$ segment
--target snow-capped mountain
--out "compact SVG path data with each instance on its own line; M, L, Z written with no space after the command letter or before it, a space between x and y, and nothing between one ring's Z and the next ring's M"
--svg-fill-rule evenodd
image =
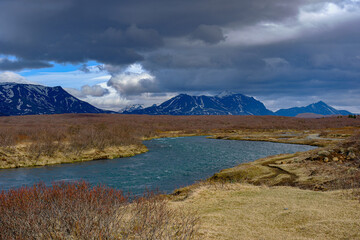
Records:
M38 85L13 83L0 83L0 116L21 115L51 114L72 113L105 113L110 111L104 111L74 97L67 92L60 86L54 87L49 87Z
M144 109L144 106L141 104L135 104L127 106L119 111L119 113L127 112L131 112L136 110L140 110Z
M303 113L311 113L325 115L346 115L353 114L345 110L338 110L332 107L321 101L319 101L319 102L311 104L307 106L303 107L297 107L286 109L281 109L277 111L276 110L276 115L281 116L286 116L293 117Z
M170 99L164 102L158 106L154 105L147 108L130 111L124 111L125 114L138 114L161 115L274 115L274 113L266 108L261 102L251 97L240 94L227 93L223 93L216 96L192 96L185 94L181 94Z

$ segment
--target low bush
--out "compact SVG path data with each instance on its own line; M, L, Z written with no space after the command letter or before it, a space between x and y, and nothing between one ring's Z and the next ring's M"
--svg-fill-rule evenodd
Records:
M148 194L142 197L131 200L120 191L102 186L91 186L84 181L71 183L57 183L49 187L42 184L1 192L0 197L0 239L129 239L189 239L194 236L198 219L194 214L186 214L177 209L171 209L168 205L166 199L160 195Z

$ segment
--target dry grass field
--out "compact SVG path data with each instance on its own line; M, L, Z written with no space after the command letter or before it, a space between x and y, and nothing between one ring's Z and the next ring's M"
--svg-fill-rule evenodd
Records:
M47 115L0 117L0 168L6 168L47 165L51 164L130 156L144 152L146 148L140 143L144 139L166 136L207 135L231 134L242 130L246 134L250 131L260 133L264 139L264 133L289 130L298 131L316 131L322 134L327 129L350 127L355 128L360 126L360 119L346 118L302 119L296 118L269 116L160 116L105 114L65 114L61 115ZM303 143L309 144L309 141Z
M100 187L93 188L85 183L48 187L41 186L0 193L0 238L13 239L189 239L360 239L360 119L344 118L307 119L267 116L149 116L91 114L69 114L63 115L0 117L0 168L23 167L135 155L147 151L141 140L162 137L208 135L220 139L266 141L314 145L320 147L311 151L271 156L220 171L207 180L178 190L166 197L152 196L130 201L117 190ZM75 207L76 211L69 211Z
M327 138L338 138L334 141L322 141L318 138L316 144L326 146L306 152L301 152L293 154L284 154L268 157L220 171L207 180L175 191L170 197L175 208L184 207L192 211L197 211L200 218L199 232L196 236L197 239L311 239L360 239L360 134L357 133L357 129L345 128L324 131L322 135ZM273 135L268 132L262 140L283 141L277 138L278 132ZM306 141L307 131L305 138L290 135L290 142L299 142ZM236 139L235 132L229 134ZM243 130L238 138L244 137ZM258 135L258 133L250 131L254 135ZM346 134L352 136L346 138Z
M199 231L194 239L220 239L225 240L245 239L249 240L256 239L279 240L300 239L305 240L316 239L320 240L355 239L360 239L360 203L356 200L347 199L341 191L329 192L310 191L291 187L270 187L236 183L214 184L205 183L198 185L194 191L185 200L170 202L174 208L184 207L191 211L196 211L200 217Z

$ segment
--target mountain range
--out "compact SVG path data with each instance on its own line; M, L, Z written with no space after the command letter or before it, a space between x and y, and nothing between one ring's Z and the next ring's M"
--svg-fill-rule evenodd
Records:
M130 106L123 110L122 113L127 114L137 114L160 115L265 115L288 116L294 117L300 114L307 113L319 114L319 116L328 115L348 115L352 113L344 110L337 110L334 108L321 101L316 103L311 104L305 107L297 107L286 109L281 109L275 112L273 112L266 108L263 103L251 97L236 93L225 92L215 96L192 96L185 94L178 95L166 101L159 105L155 105L145 108L141 105L136 105Z
M303 107L297 107L286 109L281 109L276 112L276 115L293 117L304 113L310 113L324 115L346 115L353 114L345 110L338 110L328 105L322 101L319 101L319 102L311 104L307 106Z
M275 112L268 110L263 103L254 98L237 93L224 92L215 96L193 96L186 94L180 94L166 101L159 105L154 105L146 108L138 104L126 107L121 113L126 114L170 115L267 115L290 116L295 116L306 113L325 115L348 115L352 113L344 110L338 110L321 101L304 107L298 107L286 109L281 109ZM0 83L0 116L21 115L53 114L74 113L113 113L115 112L100 109L95 107L88 103L80 100L71 95L60 86L54 87L48 87L40 85L13 83Z
M80 100L71 95L60 86L54 87L48 87L40 85L13 83L0 83L0 116L21 115L53 114L72 113L106 113L111 112L97 108L86 102Z
M138 114L161 115L273 115L273 113L265 107L263 103L251 97L240 94L222 94L215 96L192 96L185 94L181 94L164 102L158 106L154 105L147 108L136 108L132 111L126 110L122 112L125 114Z

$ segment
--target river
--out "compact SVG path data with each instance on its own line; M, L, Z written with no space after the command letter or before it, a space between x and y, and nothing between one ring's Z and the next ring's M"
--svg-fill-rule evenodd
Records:
M229 168L241 163L253 161L259 158L282 153L292 153L300 151L305 151L315 148L311 146L265 142L243 141L212 139L208 139L202 136L195 137L163 138L144 141L144 144L148 147L149 152L128 158L123 158L108 160L101 160L69 164L64 164L33 168L21 168L0 170L0 190L20 187L26 185L32 185L41 181L47 184L59 181L65 181L84 180L94 184L102 184L135 194L141 194L146 190L157 190L164 193L171 193L174 189L191 184L199 180L206 179L222 169Z

